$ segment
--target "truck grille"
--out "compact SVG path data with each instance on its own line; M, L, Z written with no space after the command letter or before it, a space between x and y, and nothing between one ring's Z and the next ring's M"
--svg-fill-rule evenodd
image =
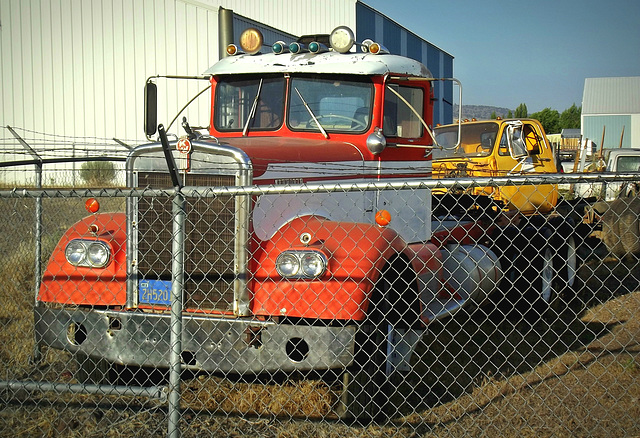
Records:
M234 281L236 274L234 270L235 214L235 196L221 196L204 198L186 197L185 252L184 266L185 274L184 295L183 299L185 308L190 309L233 311L234 295ZM138 271L140 279L171 279L172 221L172 198L140 197L137 202L137 249ZM188 174L184 185L203 187L236 185L235 176ZM161 188L172 187L170 175L166 173L148 172L139 172L138 177L138 187Z

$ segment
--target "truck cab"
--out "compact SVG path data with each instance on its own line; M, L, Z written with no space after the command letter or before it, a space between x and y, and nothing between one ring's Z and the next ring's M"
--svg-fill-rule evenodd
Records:
M521 176L557 173L554 155L541 124L535 119L499 119L494 120L476 121L466 121L460 124L435 127L435 136L438 146L433 151L433 178L467 177L471 178ZM536 185L489 187L477 187L471 190L471 194L487 196L493 200L496 208L517 211L527 214L549 213L555 206L558 199L558 185L548 184Z

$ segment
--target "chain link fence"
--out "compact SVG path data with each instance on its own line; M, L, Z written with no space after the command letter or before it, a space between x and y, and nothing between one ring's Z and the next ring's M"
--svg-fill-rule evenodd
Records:
M166 174L141 171L136 189L8 189L0 192L2 220L0 311L0 436L228 436L290 437L573 436L634 436L640 434L639 396L640 236L638 197L632 196L605 203L592 199L570 199L573 184L626 184L634 175L585 178L552 175L541 179L422 180L388 183L238 187L229 179L192 174L177 192ZM565 197L550 215L512 216L464 194L467 187L535 186L558 182ZM97 198L99 212L86 213L96 205L85 201Z

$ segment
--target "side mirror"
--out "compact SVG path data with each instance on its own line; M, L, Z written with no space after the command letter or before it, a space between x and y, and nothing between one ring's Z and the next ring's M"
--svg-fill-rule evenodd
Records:
M385 149L386 145L386 139L379 128L377 126L372 133L367 137L366 143L368 148L372 153L376 155L381 153Z
M145 83L144 100L144 128L146 136L149 137L155 134L157 129L157 85L149 80Z

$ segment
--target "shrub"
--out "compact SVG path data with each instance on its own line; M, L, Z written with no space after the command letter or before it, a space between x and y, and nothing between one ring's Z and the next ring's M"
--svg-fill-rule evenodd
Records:
M116 171L113 163L108 161L89 161L82 164L80 171L80 176L89 186L100 187L110 185L116 176Z

